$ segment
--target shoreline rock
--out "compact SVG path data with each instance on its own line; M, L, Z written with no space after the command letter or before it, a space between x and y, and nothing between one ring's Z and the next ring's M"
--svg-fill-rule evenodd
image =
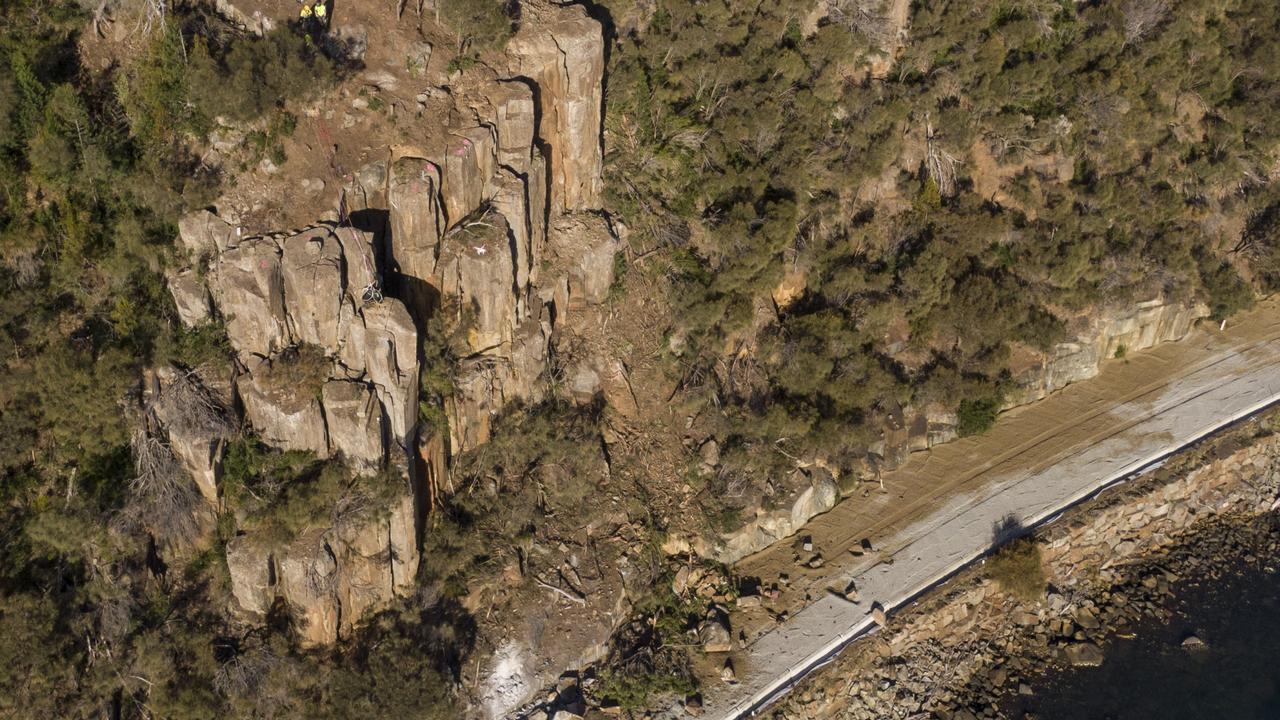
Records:
M1178 584L1211 582L1243 566L1260 566L1280 552L1280 519L1270 510L1280 490L1280 437L1270 433L1280 414L1273 411L1179 455L1149 475L1104 493L1036 533L1045 563L1047 592L1032 602L1019 601L973 567L896 616L894 622L869 639L855 643L829 669L804 681L769 712L775 720L821 718L1008 717L1005 707L1020 696L1033 695L1046 674L1105 663L1108 644L1118 636L1169 622ZM1204 646L1188 639L1187 652Z

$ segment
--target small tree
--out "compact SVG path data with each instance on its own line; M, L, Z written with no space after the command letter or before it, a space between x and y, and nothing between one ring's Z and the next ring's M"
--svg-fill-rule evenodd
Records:
M437 0L438 20L458 34L458 54L464 54L477 40L494 49L502 47L515 31L517 6L508 0Z
M1167 0L1131 0L1123 8L1124 20L1124 30L1125 44L1130 45L1138 43L1148 37L1162 24L1169 14L1170 10Z
M961 437L982 434L988 430L994 425L999 409L1000 399L996 396L977 399L968 399L961 401L958 411L958 432Z

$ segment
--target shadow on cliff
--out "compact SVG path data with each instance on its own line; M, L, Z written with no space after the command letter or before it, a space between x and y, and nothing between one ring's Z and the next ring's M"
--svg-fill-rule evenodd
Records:
M437 593L426 587L402 604L367 618L349 642L347 656L349 661L370 672L381 667L423 667L454 683L460 680L462 662L471 655L476 643L477 626L474 616L455 598Z

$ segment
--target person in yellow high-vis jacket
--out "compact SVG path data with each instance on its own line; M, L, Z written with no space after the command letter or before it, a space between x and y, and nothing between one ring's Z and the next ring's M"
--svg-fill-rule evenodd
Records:
M320 2L316 2L314 6L314 15L319 22L327 24L327 10L325 1L321 0Z
M313 10L311 4L303 2L299 16L301 19L306 20L312 18L313 14Z

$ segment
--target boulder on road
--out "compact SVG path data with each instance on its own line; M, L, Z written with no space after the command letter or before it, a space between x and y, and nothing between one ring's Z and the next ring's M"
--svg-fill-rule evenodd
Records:
M887 616L883 605L877 602L872 607L872 615L873 619L881 628L887 624Z
M732 650L732 638L727 622L719 613L713 611L708 614L706 619L699 628L698 635L703 645L704 651L709 653L722 652L728 652Z

